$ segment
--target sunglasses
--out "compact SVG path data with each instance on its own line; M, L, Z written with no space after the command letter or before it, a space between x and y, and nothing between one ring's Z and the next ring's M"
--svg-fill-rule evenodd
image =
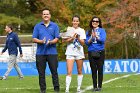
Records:
M99 22L99 21L93 20L92 22L100 23Z

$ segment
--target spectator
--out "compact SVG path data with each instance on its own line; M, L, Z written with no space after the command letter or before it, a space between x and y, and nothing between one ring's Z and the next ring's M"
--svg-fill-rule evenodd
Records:
M87 31L86 35L86 39L85 42L88 48L88 56L89 60L92 73L93 85L94 88L93 91L101 91L102 87L103 75L103 68L105 57L105 48L106 34L105 29L102 28L101 18L100 20L100 18L95 16L95 17L92 18L89 25L90 27L91 28ZM97 76L98 78L98 88L97 85Z

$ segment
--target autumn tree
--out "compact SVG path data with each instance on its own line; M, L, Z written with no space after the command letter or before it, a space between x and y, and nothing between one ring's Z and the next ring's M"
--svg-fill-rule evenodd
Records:
M128 58L132 57L129 51L132 51L133 50L133 55L134 53L136 57L137 52L138 53L139 53L138 44L135 44L138 46L134 48L133 47L134 42L137 43L138 42L135 42L136 41L132 39L130 43L129 41L131 37L132 38L133 33L137 30L135 29L138 22L139 21L138 18L140 14L139 9L140 11L139 4L140 6L139 0L131 1L133 0L118 0L116 4L117 7L112 9L111 10L108 14L108 16L110 27L112 29L108 29L111 31L108 31L110 35L111 36L107 38L109 38L109 42L113 42L115 46L116 45L118 44L118 43L123 41L124 43L120 44L122 45L118 47L123 49L120 49L122 50L116 52L120 52L122 54L122 58ZM129 49L128 47L129 45ZM134 50L138 50L136 51ZM122 52L123 50L123 54ZM135 51L135 53L134 52Z

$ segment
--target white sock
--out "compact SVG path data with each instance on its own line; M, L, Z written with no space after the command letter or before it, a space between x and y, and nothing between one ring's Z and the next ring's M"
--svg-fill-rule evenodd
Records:
M82 83L83 75L78 75L77 78L78 88L77 86L77 91L80 90L81 85Z
M69 91L69 89L72 77L70 76L66 76L66 91Z

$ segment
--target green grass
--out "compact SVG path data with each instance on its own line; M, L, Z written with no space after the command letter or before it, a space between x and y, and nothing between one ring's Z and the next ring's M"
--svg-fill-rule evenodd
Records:
M19 78L15 76L9 76L7 80L1 80L0 83L0 93L39 93L38 76L25 76L25 78L21 80L17 79ZM104 84L103 85L103 90L100 92L98 93L140 93L140 75L133 75L128 77L120 79ZM92 85L92 82L91 75L84 75L84 76L81 89L83 90L87 87ZM77 81L77 75L73 75L72 78L72 80L70 88L70 93L76 93ZM47 93L54 93L53 88L51 76L46 76L47 89ZM65 75L61 75L59 76L60 86L60 93L64 93L65 89ZM105 74L104 77L104 81L106 81L114 78L123 76L125 74ZM88 90L84 93L92 93L91 90Z

